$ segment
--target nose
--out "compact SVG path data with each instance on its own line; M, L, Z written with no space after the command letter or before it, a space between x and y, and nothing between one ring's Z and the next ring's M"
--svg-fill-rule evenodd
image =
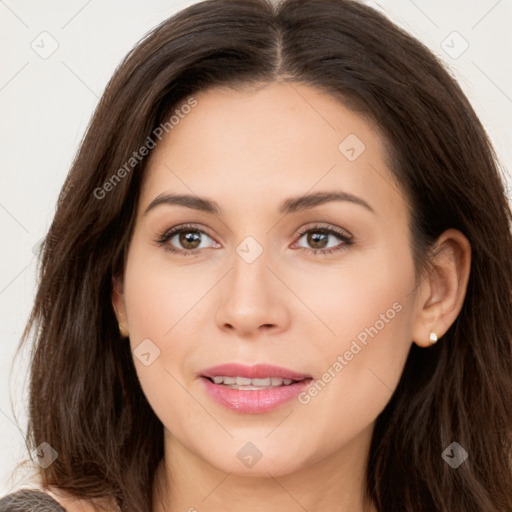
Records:
M269 259L265 251L254 261L250 263L235 253L233 267L224 280L219 302L216 312L215 321L219 328L226 331L236 331L238 335L246 337L256 335L261 331L268 331L275 334L288 328L290 317L287 305L290 301L290 293L277 276L274 268L269 268Z

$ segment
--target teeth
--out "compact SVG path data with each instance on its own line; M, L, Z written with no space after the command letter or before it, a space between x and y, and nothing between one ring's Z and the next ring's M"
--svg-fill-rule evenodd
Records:
M237 377L219 376L214 376L213 380L215 384L222 384L227 386L240 387L262 388L275 387L285 385L290 385L294 380L271 377L251 379L238 376Z

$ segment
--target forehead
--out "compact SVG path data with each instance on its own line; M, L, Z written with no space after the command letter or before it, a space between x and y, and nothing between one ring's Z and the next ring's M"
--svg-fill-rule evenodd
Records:
M346 192L394 202L400 194L392 174L387 166L387 155L383 138L372 122L347 108L336 98L312 86L300 83L273 83L235 89L224 87L216 87L193 94L195 106L182 112L178 121L152 151L143 186L142 201L146 205L159 193L166 190L219 198L219 202L226 201L247 209L260 208L262 203L277 202L279 198L303 194L310 191L342 188ZM175 113L186 101L175 107Z

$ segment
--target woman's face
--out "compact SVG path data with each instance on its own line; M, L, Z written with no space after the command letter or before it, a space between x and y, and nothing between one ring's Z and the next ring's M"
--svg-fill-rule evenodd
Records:
M282 475L304 468L330 456L356 454L369 441L374 421L389 400L399 380L410 347L417 308L414 267L410 244L408 208L386 165L383 141L372 125L328 95L306 84L273 83L241 92L221 87L197 93L195 107L181 110L179 121L152 151L138 207L136 224L128 253L124 278L113 300L130 337L136 369L145 395L166 429L168 445L226 472ZM284 370L250 373L251 368L207 369L231 363L245 366L274 365L309 379L292 385L276 379L290 377ZM249 388L236 389L208 381L204 373L220 376L273 377L274 381L238 381ZM189 195L188 201L172 202L166 195ZM205 201L216 203L217 212L208 211ZM166 236L170 229L182 226L183 231Z

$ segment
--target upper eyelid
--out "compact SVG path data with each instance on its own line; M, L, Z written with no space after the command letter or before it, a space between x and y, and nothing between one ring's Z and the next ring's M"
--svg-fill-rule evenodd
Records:
M308 225L298 230L294 233L301 236L308 232L316 229L320 231L324 230L329 232L329 234L334 234L340 236L346 236L346 238L353 238L353 235L347 230L343 228L339 227L335 227L328 224L319 222L319 223Z
M186 225L178 225L169 229L163 232L163 236L172 235L174 236L176 233L180 233L182 231L197 231L207 235L208 236L213 239L215 239L215 237L209 233L207 228L202 227L199 225L193 225L195 224L190 225L184 224Z

